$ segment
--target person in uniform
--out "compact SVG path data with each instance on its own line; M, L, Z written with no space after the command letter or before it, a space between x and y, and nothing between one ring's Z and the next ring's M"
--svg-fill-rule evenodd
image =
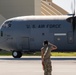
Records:
M46 41L43 42L43 47L41 49L41 54L42 60L42 64L44 72L44 75L53 75L51 74L52 72L52 67L50 57L50 53L52 50L56 50L57 48L58 47L50 43L46 40Z

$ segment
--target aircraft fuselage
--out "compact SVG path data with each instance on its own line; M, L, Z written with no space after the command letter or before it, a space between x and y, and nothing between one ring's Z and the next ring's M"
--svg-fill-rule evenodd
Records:
M0 48L6 50L11 51L9 50L14 51L14 50L25 51L40 51L41 48L43 44L44 39L45 40L47 40L52 43L56 45L57 45L58 49L58 51L65 51L76 50L76 39L75 41L76 35L76 30L74 33L73 30L72 24L67 21L67 18L69 18L68 16L62 17L64 16L43 16L45 17L41 16L40 17L38 16L34 16L28 17L30 16L24 16L26 17L21 18L23 17L13 18L8 20L3 23L1 28L0 43Z

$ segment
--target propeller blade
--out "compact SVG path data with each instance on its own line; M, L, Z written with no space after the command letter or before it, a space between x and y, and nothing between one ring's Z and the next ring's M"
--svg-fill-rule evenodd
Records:
M73 15L71 19L71 21L73 28L73 33L75 30L75 17L76 19L75 14L75 0L74 1L74 3L71 3L71 7L73 11ZM73 4L74 4L74 5L73 6Z
M75 17L73 17L72 26L73 24L73 33L75 30Z
M69 17L67 20L68 22L72 24L73 30L74 33L75 29L76 25L75 27L76 21L76 17L75 16L73 17Z

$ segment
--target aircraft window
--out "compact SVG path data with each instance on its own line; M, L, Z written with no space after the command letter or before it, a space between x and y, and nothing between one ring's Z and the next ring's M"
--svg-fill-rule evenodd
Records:
M7 27L7 24L5 23L4 22L3 27Z
M43 32L42 35L45 35Z
M69 37L69 40L73 40L73 38L71 37Z
M8 24L8 27L11 27L11 24Z
M11 22L13 21L7 21L9 22L5 22L4 27L11 27Z
M60 41L61 40L58 36L57 40Z

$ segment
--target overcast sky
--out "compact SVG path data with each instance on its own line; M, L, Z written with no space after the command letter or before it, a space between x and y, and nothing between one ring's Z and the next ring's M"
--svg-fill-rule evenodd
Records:
M72 14L74 7L74 0L53 0L54 3L60 6L66 10L70 13ZM76 2L76 0L75 0L75 4ZM75 7L76 7L76 6L75 5Z

